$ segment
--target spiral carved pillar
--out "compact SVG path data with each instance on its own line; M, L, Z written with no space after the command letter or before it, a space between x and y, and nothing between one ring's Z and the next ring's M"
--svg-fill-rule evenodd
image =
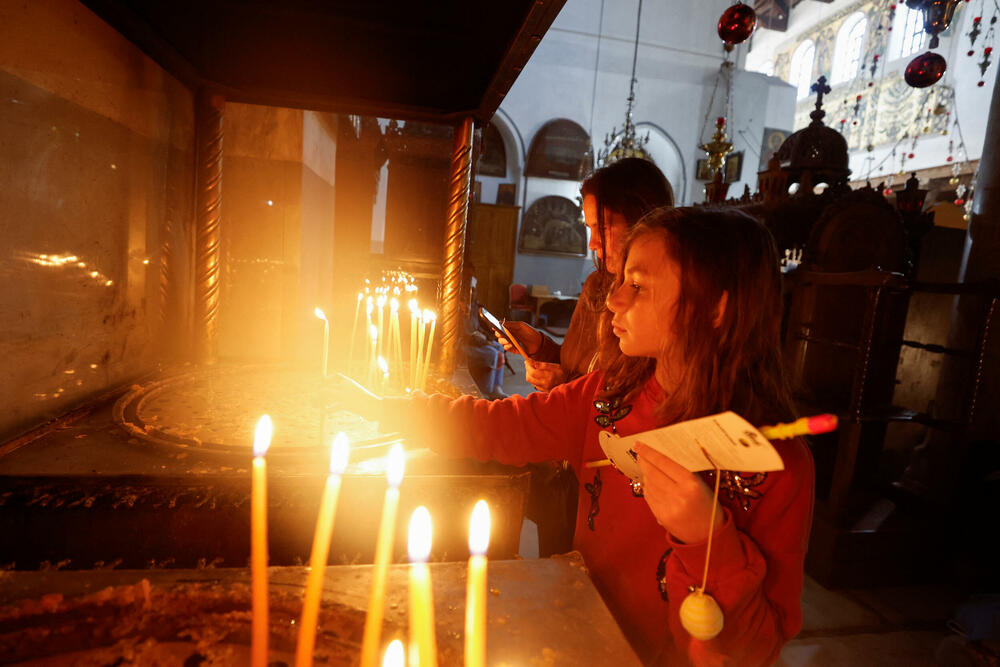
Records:
M195 257L194 339L196 360L201 363L213 363L216 358L216 336L220 281L221 196L223 123L224 97L201 89L197 97L195 110L196 124L196 166Z
M441 348L438 371L441 377L450 378L454 370L457 347L462 327L460 302L466 227L469 203L474 123L473 118L467 117L455 129L449 171L447 218L445 231L441 313Z

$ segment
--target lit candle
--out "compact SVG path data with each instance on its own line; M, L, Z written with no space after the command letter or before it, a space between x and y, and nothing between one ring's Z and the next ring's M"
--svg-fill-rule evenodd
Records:
M417 328L420 317L420 313L416 299L409 299L408 305L411 314L410 321L409 375L409 386L415 389L416 385L417 345Z
M388 487L386 491L377 540L373 569L373 577L363 638L361 661L361 667L371 667L375 664L381 633L384 609L384 598L388 566L392 555L395 527L399 498L399 489L404 473L405 457L402 445L397 443L391 449L388 456L387 475Z
M386 356L386 352L385 317L385 307L387 302L387 298L383 293L377 298L378 316L378 330L379 342L378 353L383 356Z
M390 351L390 362L395 370L395 377L401 381L402 375L402 358L398 312L399 308L399 300L394 297L390 302L390 336L391 340ZM399 288L396 288L397 293Z
M252 595L252 667L266 667L268 660L268 645L269 623L268 615L267 526L266 464L265 455L270 444L273 428L269 415L263 415L259 420L256 427L253 448L251 500L251 571Z
M416 664L420 667L436 666L436 645L433 604L429 568L427 562L430 553L432 528L430 515L425 506L419 506L414 510L409 524L408 547L410 561L409 594L409 619L411 664L413 663L412 656L417 655Z
M297 667L311 666L323 583L341 483L341 477L348 461L349 448L347 436L340 431L334 438L332 446L329 472L321 501L312 547L309 570L298 636L295 663Z
M380 394L385 394L389 376L389 368L388 363L383 356L379 356L377 362L379 370L379 382Z
M405 651L402 642L398 639L392 641L387 648L384 657L382 667L405 667Z
M465 625L465 667L485 667L486 622L487 564L486 552L488 547L490 531L490 513L487 503L480 499L475 505L471 516L469 538L470 558L468 564L467 591Z
M374 381L375 382L377 362L377 352L378 328L373 324L369 326L370 348L369 352L368 389L375 391Z
M347 360L347 371L349 375L352 371L354 350L356 333L361 305L363 298L363 294L359 292L357 295L357 299L355 312L351 330L350 333L349 354Z
M433 347L433 341L436 325L436 314L430 310L425 310L423 316L425 322L430 321L430 331L427 337L425 355L424 359L420 365L420 370L421 374L419 382L419 386L422 391L426 390L426 383L428 372L429 364Z
M328 373L328 358L329 346L330 324L323 310L317 307L314 310L315 316L324 322L324 329L322 355L322 374L323 378L326 378Z

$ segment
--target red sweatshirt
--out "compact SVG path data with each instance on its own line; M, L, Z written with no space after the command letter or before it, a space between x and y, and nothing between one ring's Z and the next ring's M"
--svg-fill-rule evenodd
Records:
M613 468L585 469L583 462L606 458L598 444L599 416L624 436L660 427L653 413L663 391L652 379L634 404L600 412L593 402L603 375L595 372L551 390L499 401L480 400L467 396L454 400L442 395L387 400L385 425L414 433L434 433L435 449L443 453L517 465L551 459L568 460L581 477L574 547L582 554L596 586L644 664L765 665L777 661L782 645L800 631L803 566L813 508L814 470L807 446L799 439L774 443L785 464L785 471L742 475L724 471L719 493L725 522L714 535L706 590L721 606L726 620L721 634L706 643L692 639L680 624L678 610L690 587L701 584L706 544L681 544L659 526L644 499L634 496L627 478Z

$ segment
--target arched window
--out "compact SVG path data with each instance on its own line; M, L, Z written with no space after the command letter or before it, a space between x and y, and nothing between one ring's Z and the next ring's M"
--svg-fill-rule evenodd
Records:
M831 77L831 83L836 84L849 81L856 76L862 59L866 24L865 14L861 12L856 12L845 20L838 32L836 39Z
M912 9L898 2L893 27L893 35L890 46L889 60L907 57L916 53L924 47L924 17L922 11Z
M791 59L789 73L789 83L796 87L798 100L808 96L812 82L812 75L815 52L815 44L810 40L806 40L797 47Z

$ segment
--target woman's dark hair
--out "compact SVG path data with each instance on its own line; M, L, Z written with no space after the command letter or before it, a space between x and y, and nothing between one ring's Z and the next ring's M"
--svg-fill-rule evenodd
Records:
M671 351L671 358L682 358L686 365L676 386L664 388L665 397L658 409L658 415L668 422L699 417L731 409L758 426L790 418L793 412L781 360L780 332L782 293L777 250L771 233L756 219L736 209L685 207L658 210L645 217L632 231L624 249L622 265L617 284L622 284L628 253L637 239L652 236L663 238L667 253L680 267L680 290L672 326L672 343L680 349ZM625 356L619 352L617 337L605 335L609 327L604 326L600 351L608 369L602 397L622 396L629 400L639 393L656 368L656 359ZM726 293L726 305L716 326L718 304Z
M598 216L597 227L602 246L602 256L607 257L606 240L606 228L612 212L622 215L628 228L632 228L644 216L654 210L666 206L673 206L674 200L672 189L667 179L655 164L642 158L627 157L597 170L581 184L582 197L590 195L596 199ZM607 279L604 289L595 291L596 304L588 304L597 309L603 309L603 300L612 281ZM607 272L603 262L598 261L597 268L602 276Z

